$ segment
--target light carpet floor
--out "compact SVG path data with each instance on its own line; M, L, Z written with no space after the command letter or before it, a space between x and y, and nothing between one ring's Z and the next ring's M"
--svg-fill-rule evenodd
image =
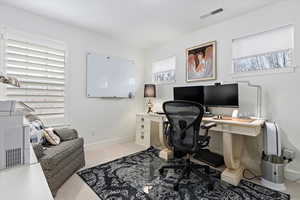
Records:
M126 143L120 144L109 145L98 147L95 145L89 147L85 149L86 159L86 164L85 168L89 168L127 155L146 149L145 147L137 145L133 143ZM60 189L56 195L55 200L99 200L99 198L80 177L75 173ZM300 183L287 182L288 191L286 192L291 194L291 200L300 200Z

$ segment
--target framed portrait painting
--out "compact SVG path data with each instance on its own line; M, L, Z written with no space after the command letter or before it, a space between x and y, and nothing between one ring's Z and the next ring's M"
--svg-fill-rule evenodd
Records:
M209 42L204 44L189 48L186 51L187 60L186 61L186 81L188 82L197 81L212 80L216 79L216 41L212 41L214 42Z

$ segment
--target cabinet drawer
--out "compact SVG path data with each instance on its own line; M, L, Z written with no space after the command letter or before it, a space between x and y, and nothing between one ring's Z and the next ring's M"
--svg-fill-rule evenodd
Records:
M136 122L136 143L142 145L149 146L150 144L150 127L148 127L150 123L149 119L146 118L142 116L137 115Z

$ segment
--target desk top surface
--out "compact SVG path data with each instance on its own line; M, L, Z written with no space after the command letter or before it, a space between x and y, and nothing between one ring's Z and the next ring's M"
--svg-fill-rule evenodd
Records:
M259 126L263 126L263 125L265 121L264 119L251 119L239 118L225 117L222 119L217 119L214 117L203 117L202 121L207 122L213 122L217 123L233 125L248 126L254 127ZM165 117L165 115L163 114L150 113L150 114L145 113L141 113L138 115L142 115L145 117L149 116L150 117Z
M263 126L263 125L265 121L264 119L251 119L237 118L216 119L213 117L205 117L204 116L203 121L219 123L226 124L238 125L245 126Z
M47 183L43 172L41 167L39 163L32 165L24 165L17 167L5 170L0 170L0 189L1 199L27 200L53 200L53 198Z

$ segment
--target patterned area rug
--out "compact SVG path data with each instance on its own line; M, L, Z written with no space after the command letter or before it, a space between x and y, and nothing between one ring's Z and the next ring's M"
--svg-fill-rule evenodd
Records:
M238 186L231 185L220 180L220 172L212 169L210 176L214 183L214 190L209 192L206 188L207 183L191 173L191 178L181 182L178 193L173 190L173 186L179 175L180 171L169 170L164 176L160 176L158 170L162 165L174 163L181 163L182 160L165 161L158 157L158 150L150 147L149 149L94 167L80 171L78 174L92 189L102 200L201 200L270 200L289 200L290 196L244 180L242 180Z

